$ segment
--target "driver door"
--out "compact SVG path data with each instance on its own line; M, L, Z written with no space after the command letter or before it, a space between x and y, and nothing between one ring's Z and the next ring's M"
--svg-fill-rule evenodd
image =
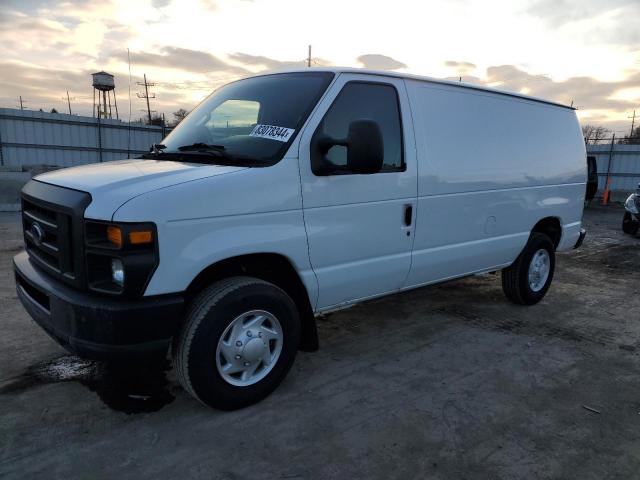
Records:
M402 79L374 75L340 74L316 109L302 135L299 153L305 226L307 230L310 260L319 283L319 293L316 309L328 309L358 300L396 291L402 287L410 269L417 190L417 175L413 128L405 86ZM336 138L346 138L350 122L364 119L373 120L379 125L383 138L384 152L383 167L380 172L371 174L357 174L346 171L347 146L334 145L322 159L322 163L332 163L340 168L333 174L314 172L314 165L319 164L313 136L321 135Z

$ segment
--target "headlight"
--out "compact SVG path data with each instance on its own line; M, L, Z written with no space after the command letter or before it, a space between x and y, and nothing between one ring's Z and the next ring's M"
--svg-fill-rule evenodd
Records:
M113 258L111 261L111 278L114 283L122 287L124 286L124 281L125 277L123 264L121 260L117 258Z
M148 222L138 223L108 222L88 220L85 223L85 252L87 279L87 284L89 289L96 292L129 297L136 297L142 295L149 281L159 262L156 224Z
M630 212L637 215L639 212L638 207L636 203L636 200L637 194L631 194L627 199L625 202L625 208Z

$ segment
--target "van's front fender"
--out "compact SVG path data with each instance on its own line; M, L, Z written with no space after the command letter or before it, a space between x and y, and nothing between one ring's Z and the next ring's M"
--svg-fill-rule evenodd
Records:
M309 261L306 232L303 219L300 183L296 158L286 158L277 164L267 168L253 168L223 176L203 179L169 187L144 194L129 201L114 214L114 221L153 221L157 224L160 262L145 292L145 296L184 291L198 274L212 264L236 256L258 253L273 253L285 256L297 271L309 294L312 306L317 296L317 283Z

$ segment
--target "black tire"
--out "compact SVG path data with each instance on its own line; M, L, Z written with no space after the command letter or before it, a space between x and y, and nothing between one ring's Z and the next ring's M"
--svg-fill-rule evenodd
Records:
M270 394L282 381L294 362L300 339L300 320L296 306L289 296L277 286L258 279L247 277L234 277L217 282L204 290L192 301L188 310L184 325L174 344L174 362L179 380L185 390L205 405L224 410L232 410L245 407L258 402ZM240 315L251 310L264 310L274 315L279 322L282 329L282 350L271 371L258 382L248 386L237 386L227 382L219 372L216 363L216 351L220 338L231 323Z
M623 219L622 226L623 232L628 234L635 235L638 231L640 226L640 222L634 220L630 212L625 212Z
M502 270L502 288L507 298L514 303L524 305L532 305L537 303L544 297L548 290L552 281L555 267L555 249L552 241L548 236L534 231L531 235L526 246L512 265ZM529 284L529 267L535 254L542 249L546 250L549 256L549 272L547 280L542 287L538 291L534 291Z

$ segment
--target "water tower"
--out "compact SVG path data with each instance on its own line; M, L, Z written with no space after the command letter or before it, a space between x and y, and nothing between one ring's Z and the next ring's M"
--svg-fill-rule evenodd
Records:
M96 117L96 112L98 117L107 118L113 118L112 115L111 96L113 96L113 100L116 118L118 118L118 112L115 91L115 87L114 76L103 71L92 74L93 82L93 116ZM98 101L96 105L96 93Z

